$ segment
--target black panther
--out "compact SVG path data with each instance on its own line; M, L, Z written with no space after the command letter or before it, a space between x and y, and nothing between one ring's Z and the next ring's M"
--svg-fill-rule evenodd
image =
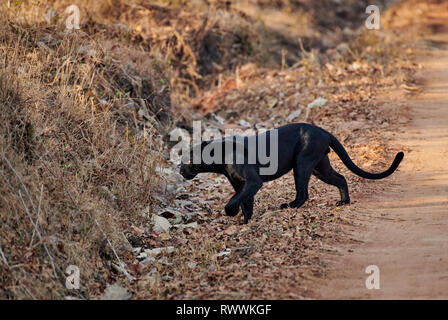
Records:
M369 179L382 179L392 174L398 167L404 156L403 151L397 154L392 164L386 171L379 173L372 173L364 171L354 164L343 146L332 134L317 126L304 123L289 124L254 136L245 137L235 136L222 139L206 141L194 147L192 152L197 151L202 152L207 146L212 147L211 156L213 156L213 147L219 144L223 145L231 143L234 152L238 143L242 145L243 153L233 152L231 161L224 151L214 163L201 161L198 165L191 162L181 164L180 173L185 179L193 179L198 173L211 172L225 175L235 190L235 194L225 206L225 211L228 216L234 216L238 214L240 206L244 215L244 223L247 224L253 213L254 196L260 189L264 182L276 179L293 169L296 191L296 197L292 202L281 204L280 209L291 208L300 208L308 198L308 184L312 174L326 183L337 187L340 192L341 200L337 202L337 206L349 204L350 200L346 179L332 168L327 154L333 149L349 170L361 177ZM258 154L261 140L266 141L265 149L268 158L276 158L276 171L266 173L268 167L266 159L262 160ZM235 161L237 154L243 155L239 161ZM270 153L273 148L277 153L277 157ZM268 139L275 134L278 139ZM256 161L248 161L251 156ZM250 144L257 147L251 149Z

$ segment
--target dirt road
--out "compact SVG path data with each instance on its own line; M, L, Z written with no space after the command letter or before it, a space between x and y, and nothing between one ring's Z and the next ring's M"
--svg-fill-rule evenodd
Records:
M408 106L411 121L399 132L395 134L392 143L404 147L405 158L398 172L387 182L389 186L387 192L373 195L367 200L362 200L357 208L357 224L361 226L353 231L352 237L359 240L359 245L346 245L338 247L338 253L330 258L333 266L325 280L315 289L316 298L331 299L448 299L448 32L433 37L430 41L435 44L420 61L423 66L418 78L422 87L421 92L398 101L390 96L390 108L395 108L402 103ZM380 290L367 290L365 283L367 278L366 269L370 264L378 266L380 273Z

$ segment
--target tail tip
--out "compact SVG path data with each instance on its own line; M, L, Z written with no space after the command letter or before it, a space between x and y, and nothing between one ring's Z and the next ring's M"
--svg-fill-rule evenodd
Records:
M398 152L395 158L395 161L399 163L403 160L404 156L404 153L403 152L399 152L399 154Z

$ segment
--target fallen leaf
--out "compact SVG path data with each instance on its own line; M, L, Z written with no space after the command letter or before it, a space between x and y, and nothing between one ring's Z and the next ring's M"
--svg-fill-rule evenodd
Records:
M153 214L153 225L154 223L153 230L156 232L161 232L161 233L169 231L171 227L171 225L170 223L166 218L158 216Z

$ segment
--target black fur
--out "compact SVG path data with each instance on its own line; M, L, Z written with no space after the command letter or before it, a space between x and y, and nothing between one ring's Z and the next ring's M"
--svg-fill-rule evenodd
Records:
M253 213L254 197L262 186L264 182L276 179L293 169L296 189L296 198L291 202L282 204L280 208L299 208L308 198L308 184L312 174L326 183L338 187L342 199L336 205L350 204L350 199L346 179L332 168L327 154L333 149L345 165L355 174L368 179L381 179L387 177L395 171L405 155L400 151L396 156L392 164L386 171L379 173L370 173L361 169L354 164L340 142L331 134L323 129L313 125L302 123L284 125L278 128L278 169L275 174L266 175L260 174L260 169L267 166L261 164L257 156L256 164L248 164L246 160L243 164L232 163L228 164L181 164L180 173L187 179L193 179L198 173L209 172L224 174L229 180L236 192L224 208L227 215L234 216L238 214L240 206L244 215L244 223L248 223ZM255 139L257 142L262 135L270 136L271 130L258 135L244 138L244 160L248 157L247 144ZM224 139L204 142L199 146L201 151L209 143L226 143Z

